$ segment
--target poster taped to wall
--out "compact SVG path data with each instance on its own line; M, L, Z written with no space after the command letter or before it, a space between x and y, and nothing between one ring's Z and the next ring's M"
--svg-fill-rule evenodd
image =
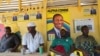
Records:
M74 27L75 33L77 33L81 31L81 27L85 25L89 27L89 30L93 32L94 30L94 20L92 19L76 19L78 20L74 20Z
M97 7L95 6L84 6L83 9L84 16L89 16L98 14L97 13Z
M57 33L55 29L56 27L56 30L58 25L61 30L62 28L66 30L68 33L67 34L70 33L70 15L68 10L69 9L65 7L63 8L59 7L61 8L57 7L52 7L54 8L48 8L47 11L47 39L48 41L52 41L54 38L58 37L59 34L57 34L58 32ZM55 21L53 19L55 15L60 15L62 16L57 16L54 18L60 17L59 21L57 18ZM59 22L60 22L60 23L59 24ZM71 34L69 34L69 35L70 35Z

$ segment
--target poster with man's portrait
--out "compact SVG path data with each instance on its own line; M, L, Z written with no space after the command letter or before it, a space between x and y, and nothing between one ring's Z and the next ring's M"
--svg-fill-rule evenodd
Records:
M42 13L39 11L37 11L36 15L36 19L42 19Z
M24 15L24 20L29 20L29 16L26 12Z
M13 21L17 21L17 16L14 15L12 18Z
M57 34L59 33L54 30L60 28L62 29L66 29L65 30L70 33L70 15L68 9L69 8L64 7L66 8L58 8L54 7L56 8L48 8L47 11L47 39L48 41L52 41L54 38L58 37L59 34ZM60 19L56 19L54 22L54 18L58 18ZM62 23L59 23L60 22ZM60 32L60 31L59 30L59 32ZM70 35L70 34L69 33L69 35Z
M91 6L90 13L92 15L96 15L97 11L96 13L96 8L92 7Z

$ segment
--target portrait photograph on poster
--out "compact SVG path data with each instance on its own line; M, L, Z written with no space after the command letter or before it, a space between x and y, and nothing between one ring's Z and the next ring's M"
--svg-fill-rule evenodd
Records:
M13 21L17 21L17 16L14 15L12 18Z
M40 11L37 11L36 15L36 19L42 19L42 15Z
M66 31L67 36L70 36L70 15L68 9L69 8L58 8L54 7L56 8L48 8L47 13L47 40L50 41L51 41L56 38L61 38L60 30L63 29ZM62 23L57 22L59 21Z
M84 6L83 8L83 12L85 16L90 16L98 14L97 13L96 6Z
M91 15L95 15L96 13L96 9L93 7L91 7L90 12Z
M24 15L24 20L29 20L29 16L26 12Z

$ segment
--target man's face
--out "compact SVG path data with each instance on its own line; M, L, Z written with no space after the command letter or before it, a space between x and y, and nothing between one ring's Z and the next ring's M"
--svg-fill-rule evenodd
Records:
M61 33L61 37L65 37L66 35L66 31L62 29L60 32Z
M62 29L61 28L63 25L63 17L61 16L56 16L54 19L53 24L54 22L54 26L58 29Z
M7 35L11 34L11 30L7 29L5 29L5 31Z
M88 28L84 28L82 31L84 35L88 35L89 31L89 29Z
M35 27L28 27L28 31L31 33L35 31Z

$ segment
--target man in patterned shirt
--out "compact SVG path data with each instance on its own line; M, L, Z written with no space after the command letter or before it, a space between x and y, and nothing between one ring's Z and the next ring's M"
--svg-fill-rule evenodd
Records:
M94 48L97 44L97 43L93 36L89 35L88 36L89 30L87 26L83 26L81 29L82 35L78 36L75 41L75 45L77 49L79 49L85 52L86 53L88 53L89 56L94 56L95 54L94 55L95 51L94 53L95 49L94 51L95 48ZM88 54L86 54L86 55L87 55ZM96 54L96 56L97 56L97 55Z

